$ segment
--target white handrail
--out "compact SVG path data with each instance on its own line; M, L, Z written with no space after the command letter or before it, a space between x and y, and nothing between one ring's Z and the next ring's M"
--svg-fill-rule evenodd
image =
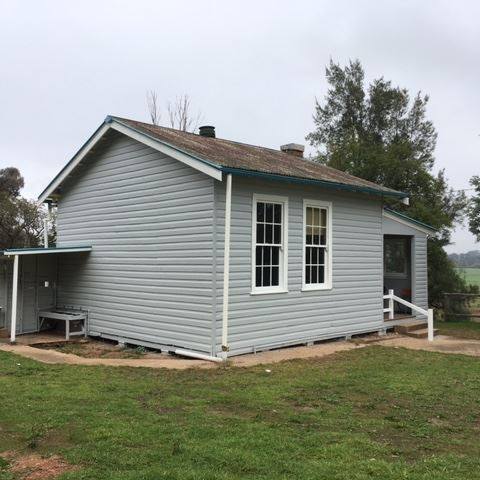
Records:
M389 301L389 305L388 308L384 308L384 313L389 313L389 318L391 321L394 317L394 301L395 301L427 317L428 340L433 342L434 338L433 311L433 309L426 310L403 299L395 295L393 290L389 290L388 294L383 296L383 299Z

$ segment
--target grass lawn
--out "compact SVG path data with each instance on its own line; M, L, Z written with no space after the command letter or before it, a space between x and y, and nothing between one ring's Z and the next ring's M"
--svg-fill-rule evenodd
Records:
M373 346L315 360L302 360L245 369L224 367L208 370L175 371L140 369L44 365L0 351L0 451L37 452L42 455L59 454L79 468L61 477L71 479L122 479L137 480L178 479L388 479L472 479L480 477L480 360L475 358ZM0 471L0 480L13 479L4 461Z
M439 329L439 333L443 335L447 335L462 338L480 340L480 323L473 322L469 321L448 321L446 322L439 322L435 323L435 327Z
M461 274L465 276L465 281L466 279L467 283L480 286L480 268L466 267L459 267L457 268Z

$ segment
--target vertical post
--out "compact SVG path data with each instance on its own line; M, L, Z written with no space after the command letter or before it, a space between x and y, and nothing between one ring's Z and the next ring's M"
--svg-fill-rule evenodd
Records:
M44 236L44 247L47 248L48 248L48 219L44 219L43 221L44 225L44 232L43 230Z
M393 320L394 318L394 301L393 299L394 291L393 289L389 289L388 292L389 297L388 301L389 315L389 320Z
M228 330L229 296L229 278L230 256L230 241L231 219L231 206L232 184L232 174L227 174L226 192L225 215L225 222L224 255L223 295L222 329L222 350L225 356L229 348L228 345Z
M430 342L434 340L434 332L433 313L433 309L428 309L427 323L428 331L428 341L430 341Z
M17 309L18 285L19 255L14 255L13 275L12 286L12 297L11 306L12 310L11 313L10 336L10 342L15 344L16 336L16 331Z

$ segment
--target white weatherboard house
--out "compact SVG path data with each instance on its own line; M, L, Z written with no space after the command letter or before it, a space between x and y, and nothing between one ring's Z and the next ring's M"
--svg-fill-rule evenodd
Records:
M2 264L3 280L0 284L1 321L14 341L17 334L39 331L58 317L71 315L85 317L88 335L195 356L217 359L250 352L382 330L402 322L398 314L414 315L426 321L428 315L426 242L433 229L401 214L384 209L384 198L396 198L408 203L407 195L302 158L304 147L294 144L284 145L279 151L215 138L214 127L201 127L198 135L109 116L38 198L57 209L57 246L53 248L5 250Z

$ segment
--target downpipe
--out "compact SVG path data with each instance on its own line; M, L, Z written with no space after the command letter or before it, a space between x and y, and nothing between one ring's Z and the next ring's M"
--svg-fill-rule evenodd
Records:
M198 359L209 361L217 363L221 363L225 361L224 360L223 358L211 356L186 350L181 349L177 349L173 351L177 355L193 358Z

